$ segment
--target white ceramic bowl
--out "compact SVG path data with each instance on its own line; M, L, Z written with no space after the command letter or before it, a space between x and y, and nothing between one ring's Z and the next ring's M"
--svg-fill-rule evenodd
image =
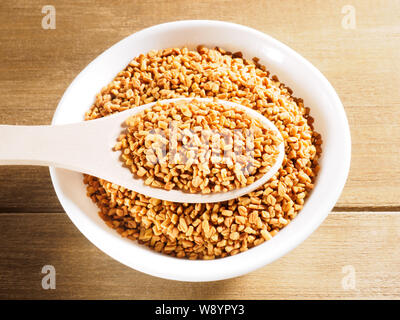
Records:
M67 214L80 231L95 245L111 257L132 268L159 277L184 281L208 281L224 279L242 275L274 261L294 248L309 236L324 220L335 204L344 186L349 171L351 148L349 127L342 104L335 91L324 76L306 60L287 46L265 34L250 28L231 23L215 21L194 20L174 22L154 26L136 33L120 41L91 62L75 79L66 91L57 108L52 123L61 124L82 121L85 113L90 107L101 88L110 82L119 71L125 68L132 58L153 49L187 46L194 49L199 43L208 46L217 46L233 52L240 51L248 58L259 57L261 63L294 91L294 96L303 98L306 106L311 107L311 115L315 118L315 129L323 135L323 151L320 163L321 167L315 187L300 213L292 222L271 240L247 251L230 257L207 261L194 261L170 257L156 252L133 241L123 238L114 230L108 227L98 215L98 209L86 195L85 186L82 181L82 174L54 168L50 168L51 177L58 197Z

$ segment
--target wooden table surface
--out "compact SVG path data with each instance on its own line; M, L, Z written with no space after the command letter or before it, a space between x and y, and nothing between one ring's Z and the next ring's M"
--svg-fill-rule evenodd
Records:
M65 214L53 190L47 167L0 166L0 298L45 299L61 298L190 299L328 299L354 298L400 299L400 14L400 1L297 1L184 0L166 1L154 0L138 1L37 1L7 0L0 3L0 124L48 124L63 93L75 76L94 58L117 41L143 28L168 21L190 19L210 19L231 21L258 29L286 43L314 64L331 82L342 100L350 123L352 138L352 164L347 184L333 211L315 233L289 254L269 265L239 278L207 283L187 283L160 279L132 270L113 260L95 247L80 233ZM56 29L42 29L42 6L53 3L56 10ZM56 270L56 290L42 289L43 265L53 265ZM355 28L348 28L348 17L355 13Z

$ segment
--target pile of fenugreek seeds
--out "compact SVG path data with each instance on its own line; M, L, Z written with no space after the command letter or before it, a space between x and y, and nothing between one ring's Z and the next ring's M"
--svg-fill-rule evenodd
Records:
M285 156L281 168L271 180L257 190L245 196L221 203L203 204L186 204L163 201L145 196L91 176L85 176L84 181L87 185L87 193L100 209L100 215L110 227L115 229L124 237L138 241L160 252L181 258L198 259L211 259L236 254L269 240L290 222L299 212L313 186L319 168L318 163L322 142L321 137L313 128L313 120L301 99L294 98L290 89L284 86L275 76L271 77L266 69L258 63L258 59L248 60L243 58L241 53L230 53L219 48L211 49L200 46L195 52L184 48L173 48L150 52L133 59L124 71L120 72L113 81L98 94L95 102L86 116L87 121L154 101L180 97L213 97L223 100L229 100L257 110L273 122L281 133L285 144Z
M127 128L121 136L114 149L121 150L121 156L124 163L137 176L143 178L146 185L170 190L174 188L193 193L225 192L250 185L269 171L274 164L279 153L278 147L282 141L273 131L261 123L259 119L251 118L244 110L223 105L217 101L211 102L201 102L195 99L190 101L181 101L166 103L157 102L154 106L126 119Z

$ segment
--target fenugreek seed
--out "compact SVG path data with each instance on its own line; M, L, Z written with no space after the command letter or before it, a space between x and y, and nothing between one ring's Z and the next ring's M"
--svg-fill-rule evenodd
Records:
M167 129L168 127L168 123L164 121L159 121L158 124L159 128L163 129Z
M267 196L267 204L272 205L272 206L275 205L276 201L275 197L270 194Z
M209 225L208 220L203 220L202 224L202 228L204 232L204 233L208 233L209 231L209 227L210 229Z
M247 216L248 212L246 207L244 206L239 206L238 209L239 214L243 216Z
M186 240L183 240L182 242L182 246L185 248L189 248L194 246L194 243L190 241Z
M171 222L174 224L178 224L177 223L179 219L178 215L177 214L173 214L171 218Z
M195 188L196 187L200 186L203 181L203 179L201 177L197 176L192 180L192 184Z
M148 177L145 181L144 183L147 185L149 185L154 181L154 177Z
M186 221L184 217L180 217L179 220L179 226L182 231L182 232L186 233L188 229L188 227Z
M265 241L263 238L259 238L255 240L254 240L253 244L255 245L253 246L258 246L259 245Z
M227 216L229 217L233 215L233 211L229 210L223 210L221 213L222 215Z
M121 135L115 149L119 150L123 148L123 158L126 165L131 166L134 173L138 171L142 177L146 176L146 184L170 190L175 187L195 193L200 192L205 194L213 192L224 192L245 186L250 184L263 175L265 169L261 165L264 136L268 136L272 144L267 146L272 150L277 150L278 140L273 133L267 130L259 123L240 110L226 110L226 106L209 103L201 103L194 100L190 102L183 101L178 103L164 104L158 103L134 117L130 117L126 122L129 126L125 134ZM251 123L252 129L258 135L255 139L256 148L249 159L246 155L240 155L240 162L236 161L236 155L232 152L233 142L231 130L236 128L236 121L245 131ZM211 140L212 154L197 151L199 147L207 146ZM223 136L212 134L205 134L205 129L216 129L222 132ZM235 132L236 136L240 136L242 146L249 138L247 133L239 135ZM157 180L150 182L149 177L164 177L164 184ZM176 137L182 142L181 148L175 138L169 143L169 136ZM208 115L204 117L203 112L206 108L213 111ZM178 179L173 179L174 185L170 184L170 174ZM158 163L164 166L161 175ZM254 174L253 176L245 177L244 172ZM172 121L173 125L168 129L168 123ZM248 163L253 163L252 169L248 167ZM136 170L136 166L147 168ZM194 126L193 117L198 120ZM240 122L235 118L240 115ZM169 151L165 148L169 144ZM211 161L211 168L207 165ZM215 176L219 179L211 178Z
M226 246L225 249L226 252L229 253L234 249L234 247L229 245L230 246Z
M255 230L250 227L246 227L244 230L244 232L251 234L256 233Z
M246 222L246 218L242 216L235 216L235 222L238 224L245 224Z
M263 238L267 241L271 239L272 239L272 235L266 230L264 229L263 228L260 232Z
M130 99L131 98L133 97L133 93L132 89L128 89L126 92L126 98Z
M234 232L230 234L230 239L233 240L238 240L240 236L238 232Z

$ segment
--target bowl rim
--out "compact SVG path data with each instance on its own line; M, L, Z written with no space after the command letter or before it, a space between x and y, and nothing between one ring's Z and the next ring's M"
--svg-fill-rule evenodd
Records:
M285 242L279 243L280 235L288 233L286 231L296 219L283 229L271 240L237 255L211 260L195 260L179 259L142 248L136 244L136 253L141 252L145 257L155 256L150 260L169 265L166 271L157 265L152 265L148 262L143 264L143 259L129 260L116 252L105 242L116 236L99 231L93 226L85 226L85 222L91 221L81 216L85 221L80 221L72 211L73 209L63 193L60 180L56 168L50 167L50 176L57 196L63 208L73 223L88 240L105 253L121 263L142 272L162 278L183 281L213 281L236 277L255 270L276 260L289 252L300 244L317 229L325 219L336 203L345 185L350 168L351 152L351 140L349 124L342 104L336 92L329 82L316 67L292 49L281 42L264 33L248 27L230 22L210 20L183 20L164 23L149 27L129 35L106 50L93 60L78 74L65 91L58 105L53 117L52 124L56 124L59 118L62 102L71 91L82 75L101 58L136 37L152 33L162 29L169 28L195 26L199 27L211 25L230 28L244 31L272 43L281 50L297 59L308 68L311 73L318 79L327 91L335 106L340 123L343 139L342 160L340 164L341 170L334 187L331 191L328 199L324 199L324 206L316 217L307 224L305 228L299 230ZM271 254L264 256L262 255L267 243ZM195 269L198 273L194 274L182 269L186 267ZM224 269L228 262L232 266L228 269ZM248 261L252 261L250 265L242 261ZM121 244L126 240L121 238ZM126 241L134 243L131 239Z

